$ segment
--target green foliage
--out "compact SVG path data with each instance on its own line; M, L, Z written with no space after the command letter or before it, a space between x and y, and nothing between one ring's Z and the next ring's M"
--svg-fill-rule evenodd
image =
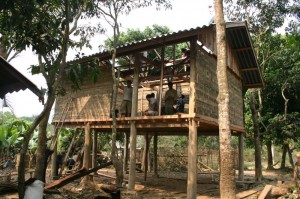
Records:
M3 125L0 126L0 153L2 153L2 156L7 155L14 155L19 152L20 149L22 144L23 139L23 135L27 130L30 126L30 122L23 120L19 120L15 118L13 118L13 119Z
M67 69L66 70L66 75L69 80L71 80L72 84L71 87L73 91L76 91L80 89L80 87L85 79L87 79L87 78L94 83L96 83L101 72L101 70L97 63L98 63L98 59L93 60L95 61L90 62L86 65L76 64L69 64ZM59 94L64 95L66 91L62 90Z
M172 32L167 26L162 26L155 24L150 27L148 25L144 30L136 29L129 29L125 32L121 32L118 44L118 46L121 46L127 44L149 39L154 37L163 35ZM157 54L161 55L161 49L157 49L155 53L155 50L149 51L147 55L145 55L147 58L155 62L156 61L160 61L160 59ZM165 49L165 59L169 59L174 57L174 51L173 46L167 46ZM183 43L181 44L176 45L175 50L175 58L177 58L181 57L181 48L187 48L188 44ZM111 49L113 46L113 37L111 37L104 41L106 50L107 49ZM124 59L119 59L118 61L119 65L125 65L130 64L128 60Z
M129 28L126 32L121 32L118 44L118 46L121 46L127 43L135 42L154 37L160 35L166 34L171 32L171 30L166 26L160 26L155 24L151 27L147 26L142 32L140 29L133 29ZM112 37L107 39L104 42L105 47L111 49L113 46L113 39Z

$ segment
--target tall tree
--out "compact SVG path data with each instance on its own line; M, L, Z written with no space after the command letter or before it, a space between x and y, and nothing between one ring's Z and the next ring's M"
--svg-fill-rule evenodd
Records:
M219 132L220 154L220 194L221 198L235 198L235 178L234 161L233 150L231 142L230 118L229 117L229 92L227 72L227 59L226 36L226 26L224 18L223 7L223 0L215 0L215 17L216 29L217 51L217 74L219 94L218 96L219 126Z
M81 29L77 29L77 23L84 12L84 17L91 17L94 13L94 1L88 1L84 0L76 1L67 0L61 1L34 1L30 0L18 1L5 1L1 3L0 12L0 35L10 35L9 42L13 43L16 49L24 49L29 45L38 56L39 63L38 66L32 67L32 74L41 73L44 77L47 84L47 99L43 111L36 118L32 125L24 135L24 140L21 152L18 180L19 192L19 198L23 198L25 189L24 184L25 155L28 147L29 141L33 131L42 120L44 124L48 122L42 118L48 118L53 104L55 100L56 95L63 92L63 88L61 88L61 81L66 69L66 58L69 47L82 47L87 40L82 39L91 32ZM38 164L41 168L45 166L43 156L45 148L45 128L39 134L42 139L39 143ZM78 43L70 39L71 35L83 33L83 36ZM37 169L35 176L40 180L42 175L41 169ZM89 27L89 30L95 30Z

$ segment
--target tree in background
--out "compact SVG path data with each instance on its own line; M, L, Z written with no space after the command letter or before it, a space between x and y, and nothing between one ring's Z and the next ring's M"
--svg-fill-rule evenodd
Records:
M20 198L24 198L24 167L24 163L29 141L33 131L42 120L39 136L39 144L37 156L37 166L35 174L36 178L41 180L44 166L44 154L46 143L46 132L45 128L48 121L49 114L57 94L63 93L63 89L59 87L67 65L66 61L67 53L69 48L82 47L86 41L82 39L87 37L81 37L80 41L76 42L70 38L71 35L78 34L88 35L90 31L83 32L84 29L77 29L77 23L80 17L85 18L91 17L94 12L94 2L82 0L78 1L65 0L63 1L34 1L28 0L24 1L6 1L1 4L0 11L0 35L10 35L7 42L12 43L15 48L22 50L30 46L38 56L39 65L31 68L33 74L41 73L44 77L48 86L47 95L47 100L43 110L40 115L36 117L35 121L24 135L24 141L21 154L18 179L19 193Z
M226 30L223 9L223 0L215 0L215 20L216 26L217 60L217 72L218 88L219 92L218 97L218 107L219 115L218 119L219 125L220 161L220 194L221 198L235 198L235 179L234 160L231 135L229 113L229 93L227 73L227 61L226 34Z
M250 132L254 132L256 151L256 179L259 180L262 178L261 171L260 144L262 137L268 148L268 168L272 168L273 166L271 147L274 140L273 136L269 130L271 123L270 123L276 114L283 111L281 108L284 103L280 104L283 100L280 90L274 88L280 88L284 85L279 82L286 78L283 76L278 76L280 81L276 81L273 77L268 80L268 76L272 74L275 66L282 67L282 65L278 63L282 54L285 49L284 45L281 41L281 35L276 35L277 29L282 27L288 16L297 16L299 8L299 3L296 1L285 1L287 0L272 1L250 0L252 1L234 0L236 1L229 1L229 3L226 10L227 16L230 20L247 20L250 33L254 41L254 46L258 57L258 61L261 67L265 81L265 88L261 90L250 90L249 99L244 101L248 103L253 116L251 122L254 126Z

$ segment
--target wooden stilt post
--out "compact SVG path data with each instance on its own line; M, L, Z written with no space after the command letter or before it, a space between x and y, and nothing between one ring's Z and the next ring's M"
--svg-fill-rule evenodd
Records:
M85 126L85 136L84 149L83 164L83 168L88 169L89 169L90 165L90 158L91 146L91 142L90 125L88 122ZM89 180L89 176L85 176L82 180L81 183L83 186L87 185L87 184Z
M189 121L189 135L188 154L188 170L187 189L187 198L195 199L196 198L197 190L197 125L194 119L191 119L190 123Z
M243 181L244 179L244 137L243 133L240 133L239 136L239 169L238 180Z
M123 171L124 175L126 174L128 166L128 155L129 149L128 151L129 141L129 134L127 131L125 134L124 152L124 156L123 165Z
M156 134L154 135L153 144L153 155L154 153L153 162L153 167L154 177L159 177L158 174L157 158L157 149L158 139L158 135Z
M197 124L194 118L191 118L189 122L189 135L188 156L188 169L187 190L187 198L191 199L195 199L197 195ZM191 44L191 49L190 66L191 64L190 71L190 88L189 109L189 114L190 116L194 116L195 112L195 91L196 71L195 73L196 67L196 51L195 47L196 41L192 39Z
M134 190L135 185L136 169L136 137L137 131L135 121L131 121L130 126L130 163L129 168L130 166L129 173L129 180L128 189L130 190ZM135 58L135 65L134 72L133 87L132 106L131 117L136 117L137 115L138 95L139 74L139 71L138 66L140 62L140 61L136 55Z
M58 171L57 164L57 142L54 146L53 151L53 153L51 157L51 173L52 179L54 179L58 176L58 172L56 171Z
M98 141L97 143L98 133L98 131L97 133L95 129L94 128L93 135L93 151L92 156L93 154L92 161L92 168L95 168L97 165L97 149L98 151L97 145ZM97 171L95 171L94 173L96 176L97 172Z
M166 48L162 47L161 52L161 68L160 81L159 96L159 109L158 111L160 117L161 114L162 106L162 102L163 86L163 82L164 66L164 61L165 53L165 49Z
M144 165L144 181L148 180L147 179L148 165L148 164L149 144L150 144L149 141L149 137L148 133L146 133L145 138L145 150Z

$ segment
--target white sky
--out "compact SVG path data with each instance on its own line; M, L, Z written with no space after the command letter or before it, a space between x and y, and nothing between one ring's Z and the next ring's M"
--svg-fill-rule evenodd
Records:
M142 30L147 26L151 26L155 24L161 25L169 27L172 31L176 31L193 28L200 26L207 25L213 16L212 12L213 8L208 7L213 5L213 0L172 0L172 10L163 10L158 11L153 7L135 10L128 15L121 18L121 24L122 26L121 31L125 31L129 28L138 28ZM38 115L42 110L43 106L39 102L37 97L28 89L24 91L21 91L6 95L10 103L13 106L16 117ZM27 69L33 64L37 64L37 57L29 50L21 53L16 59L12 60L10 64L12 65L40 88L46 88L45 82L43 77L35 75L33 77ZM108 37L112 36L109 32L104 35L99 36L92 40L94 46L92 50L86 49L82 51L86 55L93 54L98 52L98 46ZM74 53L69 53L68 59L71 60L74 58Z

